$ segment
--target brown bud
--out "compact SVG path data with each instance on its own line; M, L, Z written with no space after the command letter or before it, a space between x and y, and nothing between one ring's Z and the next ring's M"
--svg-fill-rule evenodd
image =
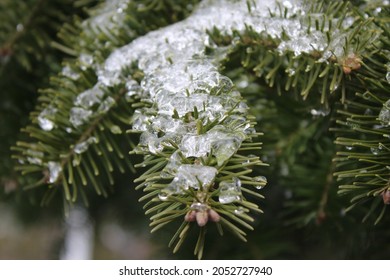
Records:
M196 213L196 219L198 226L202 227L206 225L208 221L208 215L207 211L200 211Z
M196 219L196 212L192 210L188 212L187 213L184 218L185 221L190 222L194 222Z
M382 196L384 204L389 205L390 205L390 190L386 190L382 192Z
M360 57L355 54L350 54L350 55L342 60L342 64L343 72L348 75L349 74L353 71L351 70L356 70L360 68L361 66L362 61Z
M220 216L217 212L212 209L209 209L208 212L208 217L210 221L215 222L219 222L220 220Z

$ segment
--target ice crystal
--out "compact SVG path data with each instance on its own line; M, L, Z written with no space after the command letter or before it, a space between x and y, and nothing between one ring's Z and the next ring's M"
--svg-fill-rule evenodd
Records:
M241 183L239 179L235 178L233 178L233 182L224 181L220 182L219 187L219 202L223 204L227 204L241 200Z
M88 149L89 145L93 143L97 143L98 142L96 137L89 137L88 139L75 145L74 150L75 153L80 154L84 152Z
M378 117L380 122L385 126L389 126L390 124L390 99L388 100L387 100L380 112Z
M57 109L51 106L47 106L38 116L38 123L42 130L49 131L51 131L55 126L54 122L52 120L53 116L57 111Z
M77 107L71 108L69 120L73 126L77 128L78 127L82 125L89 120L89 119L93 112L91 110L87 110L83 108Z
M56 182L62 170L61 164L58 162L50 161L48 162L49 176L49 183L53 183Z

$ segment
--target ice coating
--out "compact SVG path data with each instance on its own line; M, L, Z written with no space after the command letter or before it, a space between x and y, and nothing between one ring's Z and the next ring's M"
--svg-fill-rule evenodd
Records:
M48 162L49 176L49 183L55 183L58 178L62 170L61 164L58 162L50 161Z
M84 152L88 149L89 145L93 143L97 143L98 142L96 137L89 137L88 139L75 145L74 150L75 153L80 154Z
M46 117L52 117L57 111L57 109L51 106L47 106L38 116L38 123L42 130L49 131L51 131L55 126L54 122Z
M380 122L385 126L390 126L390 99L388 100L387 100L380 112L378 117Z
M187 189L191 187L195 189L206 188L211 185L217 172L217 169L213 167L197 165L183 164L178 168L176 176L169 186L174 189L175 189L177 193Z
M109 96L104 99L105 88L121 84L126 86L126 98L137 96L152 105L147 108L136 109L133 118L133 130L141 132L140 142L136 149L139 153L159 155L172 148L177 149L169 159L162 176L174 178L169 186L161 195L160 199L166 200L169 195L190 187L198 190L204 182L213 183L218 169L210 170L206 169L198 174L199 169L211 167L201 165L205 158L212 156L216 161L216 166L222 166L234 155L248 136L256 132L246 117L248 107L230 79L220 73L218 67L220 60L227 55L229 48L215 45L206 31L215 26L222 34L233 35L233 31L243 32L249 27L258 33L263 33L281 41L277 48L281 54L290 50L295 56L316 51L324 53L318 60L325 61L332 55L338 56L344 55L343 50L346 34L335 29L328 40L326 34L330 27L326 24L323 32L317 31L313 23L320 14L307 16L309 6L300 0L263 0L247 1L207 0L202 2L194 13L185 20L149 33L112 52L103 64L98 65L86 53L80 56L81 66L90 67L96 71L98 82L93 88L79 94L70 113L70 121L75 128L80 127L95 115L106 112L115 104L115 100ZM93 27L110 28L123 18L123 10L127 7L128 1L115 0L104 4L107 10L83 24ZM140 84L128 76L123 75L125 69L135 64L143 72L144 77ZM220 198L227 203L238 200L239 190L234 191L238 194ZM238 189L237 182L221 182L220 188L229 188L234 184ZM211 47L215 50L212 55L206 55L206 47ZM353 20L347 17L345 26L353 24ZM190 176L188 170L197 174L196 180ZM288 69L288 75L295 75L294 69ZM232 37L232 46L236 39ZM284 13L285 7L289 12Z
M236 202L241 200L241 181L234 177L232 182L224 181L220 182L220 186L219 201L220 203L225 204Z

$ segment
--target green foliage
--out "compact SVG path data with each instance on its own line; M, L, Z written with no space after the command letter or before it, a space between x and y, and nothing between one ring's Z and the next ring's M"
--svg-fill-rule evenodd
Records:
M104 2L85 10L90 18L75 17L74 24L65 23L58 35L61 41L51 44L67 55L61 72L51 78L49 87L41 91L36 109L31 115L31 124L24 129L21 139L14 148L14 157L20 164L16 167L23 175L28 174L35 180L26 189L45 187L44 205L57 193L61 193L66 206L77 202L80 195L86 204L91 186L98 195L107 196L115 182L114 172L135 172L133 165L140 155L144 160L134 166L144 171L135 181L146 194L141 198L153 232L167 225L177 228L169 243L175 253L196 228L198 232L194 253L202 259L207 231L213 230L222 235L226 229L245 242L247 231L255 228L252 213L262 213L257 199L264 197L256 191L268 181L262 176L264 171L275 189L280 184L286 196L282 218L284 225L299 227L323 224L329 217L337 220L358 205L366 220L375 213L375 225L383 218L390 198L389 77L389 10L380 3L357 1L353 5L346 1L329 1L309 2L306 15L297 15L281 4L276 11L269 11L269 17L281 21L300 16L300 22L307 27L307 35L325 35L327 48L318 49L313 40L312 51L300 51L285 44L293 37L286 31L276 37L267 31L259 32L247 25L244 31L233 30L230 34L211 25L207 33L211 38L205 53L210 57L224 57L215 61L219 71L233 80L233 85L224 83L224 79L205 92L210 96L230 100L222 105L228 111L214 120L208 119L206 103L181 116L175 109L171 120L195 129L194 137L202 137L223 128L229 137L241 139L236 150L214 145L206 155L185 156L179 146L181 139L170 138L165 128L154 124L152 120L160 116L159 103L143 97L137 90L146 79L136 62L119 73L120 84L97 87L98 71L108 56L120 47L153 30L175 23L189 15L197 1L150 1L131 1L123 6ZM28 70L33 64L26 59L30 49L15 48L15 59ZM226 186L239 186L241 191L233 194L237 198L224 203L220 197ZM4 59L23 32L17 31L1 49L0 56ZM133 128L140 114L146 117L149 128L142 131ZM350 206L342 204L336 194L336 185L340 185L339 194L352 197ZM49 41L33 34L27 46ZM9 25L0 36L4 39L15 27L15 22L9 21ZM156 138L157 148L145 141L149 134ZM76 6L94 5L95 1L77 1ZM178 171L181 165L189 169L190 176ZM136 82L130 86L136 93L129 94L129 77ZM247 1L248 11L255 8L255 1ZM208 172L214 173L212 179L204 179ZM266 165L263 161L271 164L270 168L257 168ZM41 52L32 50L37 60ZM180 191L172 190L178 183ZM259 135L264 143L257 142Z

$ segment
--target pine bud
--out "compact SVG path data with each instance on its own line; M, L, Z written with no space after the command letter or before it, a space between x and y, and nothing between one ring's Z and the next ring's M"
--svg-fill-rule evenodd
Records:
M213 222L219 222L220 220L220 216L217 212L212 209L209 209L208 212L208 216L209 220L211 220Z
M384 190L386 191L382 192L382 196L384 204L389 205L390 205L390 190Z
M196 212L192 210L188 212L187 213L184 218L185 221L190 222L194 222L196 219Z
M208 212L206 211L200 211L196 213L196 219L198 226L202 227L206 225L208 221Z

